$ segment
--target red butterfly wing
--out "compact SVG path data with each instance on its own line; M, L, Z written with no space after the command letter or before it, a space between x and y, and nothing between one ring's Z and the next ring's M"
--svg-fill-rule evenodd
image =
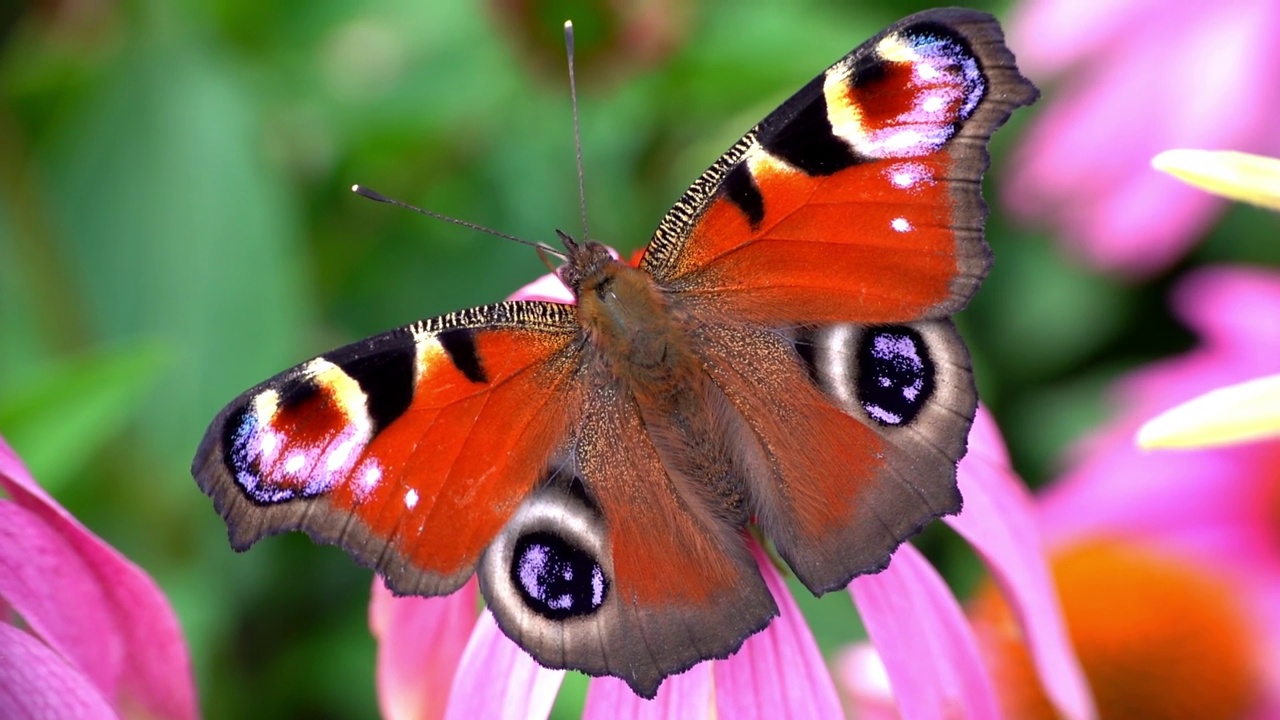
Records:
M666 289L683 294L695 307L727 317L770 325L804 322L901 322L949 315L965 305L987 270L990 255L981 234L985 211L979 181L988 164L986 140L1017 106L1031 103L1037 92L1018 72L995 21L988 15L965 10L941 10L907 18L856 49L792 97L745 136L689 189L660 225L641 263Z
M337 544L385 576L391 589L401 593L441 594L455 589L471 575L477 559L540 479L576 422L576 324L572 307L548 303L503 303L428 320L333 351L274 377L237 398L214 419L193 462L193 475L227 522L233 546L243 550L264 536L301 528L319 542Z

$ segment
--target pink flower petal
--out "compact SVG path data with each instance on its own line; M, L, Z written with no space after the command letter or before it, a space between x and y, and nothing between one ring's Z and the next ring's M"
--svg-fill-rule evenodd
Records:
M513 300L536 301L543 301L561 303L573 303L574 298L571 292L555 274L547 274L524 286L511 295L509 299Z
M880 656L870 643L858 643L842 650L835 663L835 674L840 685L849 697L852 716L860 720L899 720L900 716L886 669Z
M1260 369L1280 366L1280 359L1269 353L1280 348L1280 276L1274 271L1251 267L1219 266L1199 270L1183 279L1174 290L1173 304L1178 315L1201 337L1203 344L1210 348L1242 353Z
M102 696L114 697L121 670L121 649L114 616L110 613L103 591L90 568L66 539L37 516L13 503L0 501L0 594L31 630L95 686Z
M429 598L392 596L380 578L375 577L370 608L370 626L377 643L377 690L382 717L388 720L433 720L444 717L455 674L478 616L478 592L474 579L449 596Z
M935 570L911 544L904 544L897 550L888 568L881 573L854 578L850 589L870 637L884 662L902 717L908 720L967 718L998 718L992 683L979 654L973 632L955 598Z
M1280 45L1275 30L1280 20L1280 6L1266 0L1225 0L1219 3L1160 4L1147 0L1085 6L1052 0L1033 3L1011 29L1015 49L1028 71L1079 62L1057 95L1039 111L1011 165L1012 174L1004 189L1011 210L1043 220L1060 232L1070 247L1095 266L1128 274L1146 274L1165 268L1202 235L1226 204L1219 199L1182 185L1151 170L1149 160L1161 151L1175 147L1242 150L1267 155L1280 153L1280 137L1271 130L1272 119L1280 109L1280 84L1270 80L1280 68Z
M542 720L548 717L563 678L564 671L548 669L541 666L527 653L502 633L490 612L486 610L480 616L464 652L449 694L449 706L445 717L451 720L471 720L475 718L501 718L505 720Z
M715 691L712 675L713 662L703 662L683 673L666 679L660 687L654 700L646 700L637 696L625 682L613 677L594 678L590 683L582 720L661 720L665 718L705 718L718 716L714 703ZM733 717L719 712L719 717Z
M840 717L842 712L834 684L805 620L791 597L790 591L769 558L753 542L752 550L767 586L777 602L781 613L766 629L748 638L738 652L726 659L704 662L663 682L655 699L651 701L640 698L624 683L614 678L601 678L591 681L584 719L625 718L704 717L714 715L730 718L821 717Z
M788 588L772 562L756 544L752 542L752 551L768 588L778 604L780 615L764 630L748 638L738 653L727 659L713 662L718 715L728 718L753 718L800 717L833 718L842 715L840 702L831 676L813 637Z
M113 616L115 629L110 636L101 638L101 648L109 654L104 662L117 663L118 686L105 694L118 707L133 708L154 718L177 719L196 718L197 714L190 662L180 627L166 599L149 576L81 525L38 486L6 443L0 438L0 484L16 505L24 509L62 537L90 571L105 599L104 611Z
M969 440L969 452L959 465L959 484L964 501L963 512L945 519L981 556L1011 607L1023 631L1047 694L1064 717L1074 720L1085 720L1096 716L1089 688L1068 636L1036 522L1036 512L1031 495L1009 467L1006 452L992 416L980 406Z
M1111 43L1123 41L1128 24L1150 8L1158 0L1122 0L1106 3L1063 2L1059 0L1030 0L1016 4L1007 26L1008 44L1014 51L1020 66L1033 80L1041 80L1083 60L1087 60L1098 54Z
M11 720L114 720L119 717L107 701L84 675L43 643L17 628L0 623L0 717Z

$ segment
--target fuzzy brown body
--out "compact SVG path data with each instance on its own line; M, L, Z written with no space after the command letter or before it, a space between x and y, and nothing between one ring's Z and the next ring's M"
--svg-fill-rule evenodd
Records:
M739 527L748 521L744 484L725 427L740 422L708 377L700 357L692 349L698 319L681 308L679 298L666 293L649 274L613 259L602 245L588 243L570 254L570 261L581 269L565 273L573 278L579 318L586 340L585 360L593 384L616 384L622 396L633 400L663 464L686 503Z

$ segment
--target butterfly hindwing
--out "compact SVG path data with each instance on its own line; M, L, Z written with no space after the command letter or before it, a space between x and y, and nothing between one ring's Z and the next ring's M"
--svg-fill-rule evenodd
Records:
M903 322L950 315L964 306L987 271L990 254L981 234L986 212L978 184L988 164L986 141L1016 107L1032 102L1036 89L1018 73L995 19L981 12L949 9L924 12L904 19L847 55L765 118L698 179L661 222L641 262L664 287L717 314L772 325L806 322Z
M227 522L233 545L242 550L264 536L301 528L319 542L337 544L385 576L390 587L400 593L439 594L453 590L470 576L479 556L531 490L576 420L574 343L577 327L571 307L550 303L502 303L427 320L336 350L285 372L242 394L215 418L196 455L192 473Z
M966 352L950 320L891 326L832 325L797 329L788 334L749 328L704 328L697 343L708 371L752 430L741 444L742 452L759 458L745 475L757 523L802 582L816 595L844 587L854 575L882 570L894 548L934 518L959 511L961 500L955 481L956 463L965 451L965 437L978 403Z
M777 608L748 550L746 532L709 515L714 507L690 495L691 484L672 475L634 403L620 396L617 386L607 384L595 388L562 472L578 488L555 482L536 493L490 549L480 567L481 587L502 629L545 665L622 678L641 696L653 697L662 679L708 658L726 657L777 615ZM553 602L529 602L532 595L547 595Z

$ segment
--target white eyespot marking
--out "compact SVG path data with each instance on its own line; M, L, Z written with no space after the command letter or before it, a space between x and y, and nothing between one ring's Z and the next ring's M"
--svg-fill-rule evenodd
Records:
M598 607L603 603L605 588L605 581L603 572L599 565L595 565L592 570L591 587L592 585L592 598L591 603L593 607Z
M944 108L946 103L945 98L935 95L926 98L921 104L921 108L927 113L932 114L936 114Z
M326 462L326 468L331 472L340 471L348 466L348 462L356 446L356 439L353 437L347 437L330 450Z
M259 435L259 449L260 455L263 460L270 460L281 446L281 437L279 433L269 429L263 429Z
M374 461L370 461L365 467L360 476L360 488L366 493L374 489L378 485L382 478L382 471L379 465Z
M881 152L911 154L917 149L932 142L918 131L913 129L907 129L888 133L882 133L882 138L877 145L877 149Z
M891 227L896 231L902 233L910 231L912 227L909 221L906 218L898 217L891 221Z
M853 330L848 324L838 324L830 327L820 346L821 353L816 359L821 375L830 385L828 391L836 398L846 404L855 402L857 394L854 381L847 370L850 359L844 349L853 346Z
M416 490L410 489L405 493L404 500L405 508L412 510L417 504L419 500L419 495Z
M904 189L911 189L932 184L932 177L928 168L923 164L916 162L900 162L889 166L885 171L888 180L895 188Z
M287 474L294 475L298 474L306 464L307 460L306 455L302 452L295 452L290 454L285 461L284 470Z

